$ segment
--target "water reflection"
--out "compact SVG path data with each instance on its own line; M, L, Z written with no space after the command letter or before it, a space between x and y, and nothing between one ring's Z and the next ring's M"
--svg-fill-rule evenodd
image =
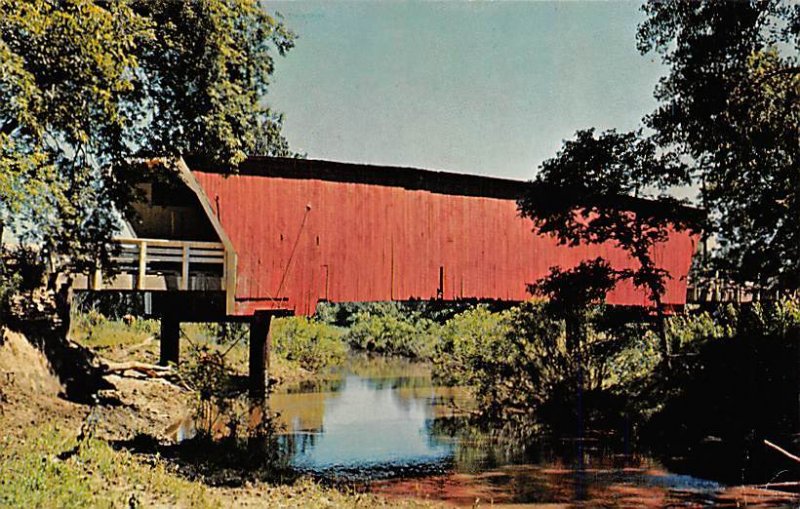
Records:
M375 477L381 472L392 474L402 470L419 469L441 472L448 466L454 453L454 442L445 436L439 437L432 432L434 418L453 412L450 403L456 390L432 386L429 371L421 366L403 362L383 363L358 363L321 381L294 386L271 396L270 405L279 415L278 421L287 431L285 443L293 453L292 463L297 469L330 474Z
M374 362L357 362L323 380L290 387L269 399L286 431L283 442L293 454L292 463L298 469L325 477L367 482L370 489L390 496L413 496L447 501L461 505L472 505L477 498L487 504L564 504L641 507L714 505L785 506L799 503L792 494L752 488L728 488L715 482L669 472L660 463L644 455L618 454L601 440L544 442L526 447L489 440L486 433L468 427L463 411L471 408L465 389L433 386L426 366L382 360Z
M291 430L311 431L318 434L317 439L296 452L293 462L297 467L318 469L360 467L371 465L404 464L415 462L435 462L449 457L452 453L452 445L432 439L428 430L431 413L425 399L403 398L396 392L394 384L379 383L354 375L348 375L336 393L317 393L314 402L320 402L323 407L322 415L314 420L313 427L299 416L292 418Z

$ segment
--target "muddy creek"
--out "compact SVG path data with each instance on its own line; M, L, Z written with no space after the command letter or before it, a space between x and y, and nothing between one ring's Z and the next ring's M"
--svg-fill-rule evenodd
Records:
M439 500L470 507L477 501L486 506L508 504L517 507L538 507L545 504L612 507L711 506L787 507L799 505L793 494L753 487L729 487L721 483L667 470L656 460L645 455L608 450L598 443L571 443L543 444L520 453L515 447L501 446L468 429L463 418L471 403L466 389L435 386L427 366L392 360L356 360L321 380L287 387L270 396L270 405L283 429L282 439L294 468L319 478L353 484L389 496Z

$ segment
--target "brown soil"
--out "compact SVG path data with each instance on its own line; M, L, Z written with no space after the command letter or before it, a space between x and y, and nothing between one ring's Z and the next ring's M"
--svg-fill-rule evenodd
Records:
M29 343L21 334L5 330L0 348L0 425L4 431L12 436L21 436L29 427L51 422L78 431L92 410L92 406L68 401L62 398L63 389L42 353ZM109 441L128 440L139 434L145 434L161 440L169 439L168 427L187 416L188 391L161 379L135 378L109 375L104 378L115 388L101 391L99 395L104 404L94 406L92 419L96 422L95 432L97 437Z
M88 409L82 405L71 403L59 397L63 389L43 355L20 334L2 329L0 343L0 427L7 436L18 437L23 436L28 429L49 422L56 421L61 426L79 428Z

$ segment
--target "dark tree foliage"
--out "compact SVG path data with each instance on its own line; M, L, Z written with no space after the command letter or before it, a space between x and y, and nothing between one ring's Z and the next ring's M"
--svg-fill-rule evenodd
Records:
M800 27L800 4L783 0L752 0L732 2L649 1L643 8L648 18L639 28L638 43L641 53L657 52L670 70L661 80L654 94L661 104L644 122L655 131L658 144L691 160L695 181L701 188L704 203L710 210L721 247L721 262L741 278L780 288L797 288L800 282L800 69L798 62Z
M688 228L698 220L679 200L662 194L656 195L657 191L685 182L687 177L686 168L674 155L660 153L653 141L642 136L640 132L620 133L613 130L596 135L593 128L577 132L574 140L565 141L563 148L555 157L544 162L529 192L518 203L521 214L532 220L538 232L555 236L560 243L569 245L611 243L623 249L638 262L639 268L616 273L616 279L631 279L634 285L645 289L658 312L662 312L661 299L665 290L665 282L669 275L655 263L654 248L668 238L670 231ZM666 335L662 332L662 349L667 350ZM641 200L641 197L658 198L658 202Z
M618 271L614 270L607 261L599 257L590 261L584 261L572 269L564 270L557 266L550 268L550 274L529 286L529 292L549 298L547 306L555 316L564 319L566 324L566 344L569 351L574 353L585 341L591 306L605 301L607 293L613 289L620 275Z
M779 473L795 480L800 472L800 465L764 446L764 439L791 444L799 426L798 405L800 382L797 360L800 353L800 302L795 297L768 302L721 306L712 312L672 317L669 324L681 362L674 367L671 376L665 377L657 370L649 374L644 391L635 391L630 399L652 416L643 427L643 436L665 460L668 468L679 469L691 465L696 475L733 484L769 482Z
M279 134L281 118L264 104L275 53L282 55L293 46L293 36L280 21L269 15L256 0L124 0L111 2L99 0L0 0L0 230L12 223L19 238L39 245L53 263L79 270L91 266L108 253L107 242L120 226L114 210L126 208L142 165L131 164L139 158L155 155L169 159L185 154L201 155L231 170L250 152L286 152L286 142Z

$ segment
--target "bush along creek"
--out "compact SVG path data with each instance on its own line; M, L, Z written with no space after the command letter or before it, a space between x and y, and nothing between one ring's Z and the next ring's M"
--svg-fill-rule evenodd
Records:
M287 479L309 476L320 481L396 497L410 496L470 505L478 500L500 503L565 503L590 497L613 505L629 503L713 503L758 494L765 503L779 505L796 500L792 491L774 492L763 488L778 475L785 482L800 479L798 464L764 443L764 439L797 451L800 300L789 297L769 304L730 305L666 318L671 362L664 362L656 320L640 312L592 305L582 314L581 341L569 344L565 319L546 302L532 301L513 307L498 308L485 305L437 306L432 303L321 305L314 318L292 317L275 320L268 415L258 430L252 428L242 382L246 367L246 329L228 326L184 326L188 363L181 369L184 382L195 391L191 424L184 426L183 443L159 452L227 482L234 478ZM124 326L94 311L73 320L74 335L112 355L115 348L126 349L157 329L144 321ZM126 344L115 347L109 333Z

